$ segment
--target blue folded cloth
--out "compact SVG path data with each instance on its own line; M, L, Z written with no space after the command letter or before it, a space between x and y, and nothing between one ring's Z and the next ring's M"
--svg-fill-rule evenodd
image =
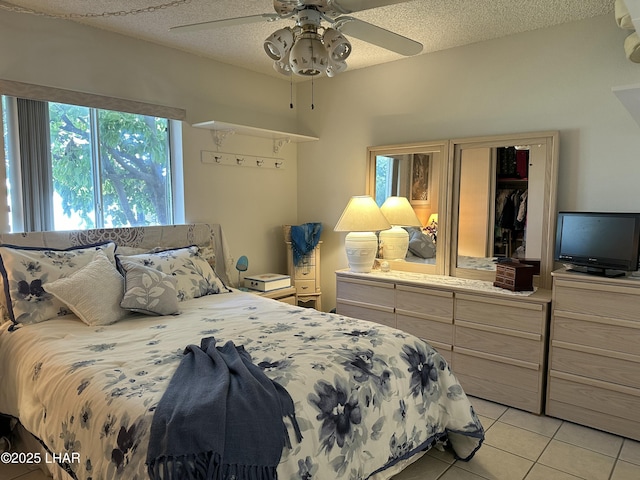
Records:
M313 251L319 242L322 229L321 223L312 222L291 227L291 239L294 265L298 265L302 257L303 257Z

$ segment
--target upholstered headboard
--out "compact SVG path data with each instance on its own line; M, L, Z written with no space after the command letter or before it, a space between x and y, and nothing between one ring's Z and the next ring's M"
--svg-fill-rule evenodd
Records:
M107 228L99 229L64 231L54 231L0 234L0 244L61 249L82 245L113 241L117 246L117 253L132 254L146 252L156 249L163 249L197 245L203 256L214 268L219 277L229 286L229 274L233 268L233 260L230 254L221 226L217 224L194 223L194 224L141 227Z

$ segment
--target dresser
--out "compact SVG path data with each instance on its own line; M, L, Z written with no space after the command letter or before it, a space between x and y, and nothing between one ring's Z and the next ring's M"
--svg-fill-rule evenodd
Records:
M553 306L550 337L548 388L546 414L627 437L640 441L640 278L607 278L562 270L553 272Z
M551 296L551 290L538 289L535 293L512 292L493 286L491 282L405 272L383 272L375 271L365 274L342 270L337 272L336 311L340 314L368 320L401 329L426 340L444 356L451 365L466 393L538 414L543 412L546 374L546 352Z
M290 240L287 243L287 254L288 274L290 275L292 286L296 288L297 303L304 306L309 305L317 310L321 310L321 295L320 258L320 247L323 242L318 242L313 251L302 257L298 265L294 264L292 247Z

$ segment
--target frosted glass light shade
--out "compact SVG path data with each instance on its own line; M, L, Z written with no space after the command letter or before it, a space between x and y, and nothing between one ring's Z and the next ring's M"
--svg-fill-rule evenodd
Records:
M378 241L374 231L389 229L390 225L371 196L354 196L350 200L333 230L350 232L345 239L345 246L347 257L351 271L367 273L371 270L378 248Z

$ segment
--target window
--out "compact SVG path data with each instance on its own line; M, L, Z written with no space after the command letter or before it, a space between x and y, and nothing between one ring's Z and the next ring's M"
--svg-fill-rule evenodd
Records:
M12 229L16 231L25 230L60 230L169 224L174 222L174 195L171 129L180 123L166 118L68 104L8 97L3 97L5 153Z

